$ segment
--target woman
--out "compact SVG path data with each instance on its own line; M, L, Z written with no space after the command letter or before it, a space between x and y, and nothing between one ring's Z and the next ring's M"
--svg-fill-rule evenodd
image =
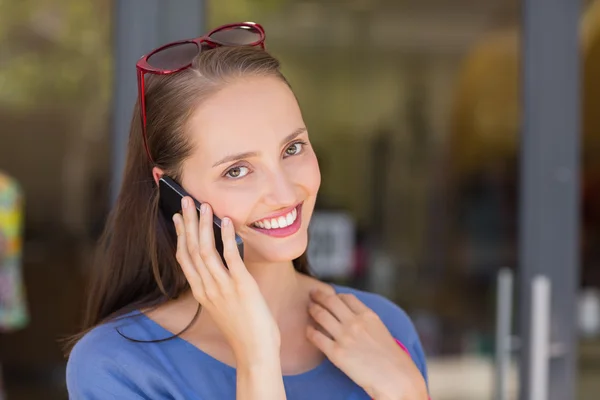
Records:
M264 50L264 30L258 24L244 23L217 28L205 37L160 48L138 61L139 100L131 128L126 168L120 195L103 234L89 297L85 329L70 354L66 380L71 399L369 399L427 399L424 353L413 326L404 312L383 297L323 283L310 276L306 260L307 230L320 183L319 169L297 101L279 69L279 63ZM159 208L159 178L170 177L204 205L198 214L190 196L182 200L181 214L164 215ZM213 232L213 213L222 219L223 259L216 250ZM236 232L244 241L243 261L234 238Z

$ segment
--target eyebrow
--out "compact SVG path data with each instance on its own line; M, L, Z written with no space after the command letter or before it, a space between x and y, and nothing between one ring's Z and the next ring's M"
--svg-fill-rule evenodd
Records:
M246 158L255 157L260 153L255 151L250 151L252 152L247 152L229 155L216 162L212 167L216 167L225 163L231 162ZM281 146L294 139L306 131L306 127L302 127L297 129L293 132L285 137L281 142Z

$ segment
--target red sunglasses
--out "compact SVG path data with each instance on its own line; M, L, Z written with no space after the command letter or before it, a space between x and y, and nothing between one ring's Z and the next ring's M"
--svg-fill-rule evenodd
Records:
M185 40L169 43L154 50L141 58L136 65L137 72L138 90L144 147L151 162L154 163L148 145L146 129L147 124L145 100L145 82L144 77L146 73L161 75L167 75L179 72L190 67L195 57L202 51L222 46L261 46L264 50L265 32L261 25L251 22L224 25L211 31L206 35L195 39Z

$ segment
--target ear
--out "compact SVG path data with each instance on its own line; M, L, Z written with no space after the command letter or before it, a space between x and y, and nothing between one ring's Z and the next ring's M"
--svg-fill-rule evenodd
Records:
M164 175L164 171L158 167L154 166L152 170L152 175L156 184L157 184L158 187L158 182L160 178Z

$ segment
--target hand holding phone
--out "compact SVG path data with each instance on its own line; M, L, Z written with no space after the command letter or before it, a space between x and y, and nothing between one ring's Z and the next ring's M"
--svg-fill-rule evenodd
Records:
M199 217L201 203L195 199L188 193L176 182L168 176L164 176L159 179L159 201L160 207L166 218L170 221L175 213L182 213L181 201L184 197L188 196L193 199ZM225 259L223 253L224 248L222 238L222 234L221 230L222 222L218 217L213 215L214 244L216 249L225 264ZM240 256L243 261L244 246L241 238L235 233L235 240Z
M212 210L209 204L203 204L199 222L197 212L189 197L185 197L186 203L181 215L177 214L173 218L177 232L177 259L188 282L194 297L209 314L229 343L235 356L238 370L249 368L255 369L257 360L271 366L259 365L266 367L280 367L280 331L255 280L238 254L232 221L228 218L224 218L221 227L224 249L223 254L229 268L227 270L217 255L213 238Z

